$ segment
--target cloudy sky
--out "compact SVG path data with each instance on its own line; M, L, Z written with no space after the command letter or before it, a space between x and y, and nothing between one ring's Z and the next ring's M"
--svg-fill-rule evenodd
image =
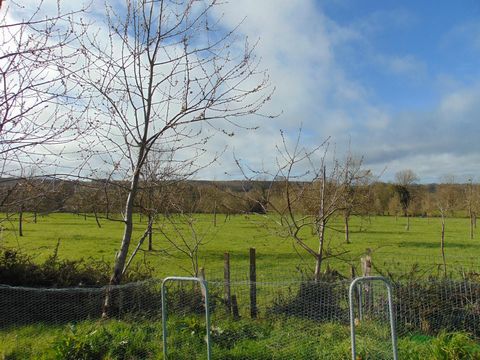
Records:
M266 110L275 113L283 111L276 119L259 121L260 129L252 133L239 133L233 138L215 140L214 146L221 146L222 141L229 144L229 151L225 154L221 165L210 169L202 176L221 178L225 171L235 178L238 173L233 165L231 152L235 151L236 156L251 164L270 164L273 160L273 144L280 142L279 128L292 135L302 124L305 143L313 145L330 136L339 154L350 146L356 156L364 156L366 166L382 174L382 180L391 181L396 171L407 168L414 169L422 182L437 182L446 174L455 174L459 181L472 176L479 180L480 148L480 65L480 2L471 0L459 1L423 1L289 0L244 0L230 2L221 9L225 25L232 27L244 20L239 30L241 34L260 41L257 51L264 67L268 69L276 92Z
M329 137L339 157L350 148L357 157L363 157L365 166L382 175L381 180L390 181L398 170L409 168L418 173L421 183L436 182L453 173L459 182L471 177L480 182L480 65L480 2L476 0L451 1L337 0L228 0L216 10L222 24L227 30L241 24L236 33L241 37L248 37L250 44L259 41L256 52L276 89L274 96L264 109L264 113L280 115L273 119L252 119L260 127L257 131L236 130L233 137L218 133L207 146L211 154L225 150L219 162L198 174L200 178L229 179L242 177L234 162L234 155L253 168L274 168L275 146L281 142L280 129L293 141L299 128L303 128L302 142L308 146L318 145ZM90 16L97 16L105 2L94 0L90 8ZM56 0L46 0L46 5L56 8ZM111 0L111 6L122 6L123 1ZM28 0L23 11L28 11L28 4L34 5L37 0Z

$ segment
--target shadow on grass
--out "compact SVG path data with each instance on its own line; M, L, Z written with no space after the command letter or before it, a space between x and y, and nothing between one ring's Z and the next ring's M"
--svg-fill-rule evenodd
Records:
M406 241L398 243L399 248L400 247L425 248L429 248L435 249L439 248L439 243L435 242L412 241ZM468 243L454 243L450 242L445 244L445 248L473 249L473 248L477 249L478 248L478 244Z

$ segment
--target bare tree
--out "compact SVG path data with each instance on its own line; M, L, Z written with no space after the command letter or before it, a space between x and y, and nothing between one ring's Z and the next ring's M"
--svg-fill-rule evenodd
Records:
M474 233L476 226L476 218L477 210L479 202L479 195L477 185L473 183L473 179L470 178L465 186L464 191L465 205L468 213L469 219L470 239L474 239Z
M246 42L240 54L235 31L224 32L215 17L212 10L218 5L216 1L126 0L116 8L106 5L106 27L93 34L91 26L86 30L87 35L82 37L82 51L85 56L85 72L76 75L77 80L88 89L98 114L97 119L101 125L97 133L98 139L94 154L117 170L117 177L128 178L127 197L123 213L124 233L116 256L110 284L115 285L121 282L132 237L134 208L141 183L141 175L149 155L156 148L169 149L178 155L177 160L194 167L199 155L205 152L205 144L212 132L204 133L205 129L221 130L230 134L218 121L222 120L225 126L237 126L235 119L245 115L251 116L257 113L271 94L265 92L269 80L263 71L259 71L252 47ZM107 295L105 308L108 309L109 299Z
M409 212L412 201L413 195L412 185L418 181L418 177L413 171L409 169L404 170L400 171L395 174L395 188L397 193L399 197L399 201L401 205L405 218L406 216L407 221L405 229L409 232L410 226L410 221Z
M368 202L370 185L372 178L370 170L362 170L362 164L363 160L361 158L357 160L349 153L343 163L343 174L344 176L342 184L343 188L343 213L344 223L345 241L348 245L350 242L350 230L349 221L352 214L361 208L365 208Z
M447 270L445 252L445 235L446 221L447 217L451 214L455 207L458 201L458 194L455 188L453 177L449 178L445 178L445 181L441 184L438 187L436 195L436 202L437 208L440 214L441 220L441 237L440 248L442 257L443 269L444 276L448 275L447 274Z
M312 149L307 149L301 145L301 130L293 146L289 146L285 136L282 132L282 146L277 147L278 154L277 161L278 170L273 174L267 175L274 179L271 187L258 203L268 205L269 213L274 214L273 218L280 230L280 235L293 239L294 245L300 248L315 259L314 276L315 281L320 280L323 260L333 257L339 257L347 252L341 249L336 249L327 244L326 231L335 215L345 210L345 201L355 181L363 172L359 166L352 166L352 160L341 162L333 156L328 156L328 142ZM246 177L246 172L238 160L236 161ZM311 245L311 236L315 238L315 246ZM264 171L261 176L266 176Z
M203 200L200 195L192 204L193 206L189 209L183 209L173 200L172 206L176 208L176 212L174 215L161 217L157 222L157 226L158 230L171 246L172 250L178 253L189 260L190 265L190 269L186 269L192 276L199 277L200 265L200 249L211 237L213 224L201 224L199 217L194 215L197 213L197 207Z

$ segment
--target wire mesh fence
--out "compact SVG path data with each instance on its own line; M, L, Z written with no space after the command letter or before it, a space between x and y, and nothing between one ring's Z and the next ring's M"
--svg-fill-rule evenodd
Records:
M30 350L41 358L64 359L162 359L162 343L161 280L150 280L113 287L52 289L0 286L0 336L4 339L0 353L6 358L31 358ZM351 281L325 277L321 281L273 279L266 281L234 280L226 283L223 279L210 278L208 282L211 319L212 359L350 359L350 342L348 289ZM406 339L425 339L446 332L465 332L480 339L480 284L473 280L393 281L394 313L400 348L400 358L409 358L410 344ZM167 287L169 346L169 359L206 359L205 303L204 294L198 284L170 282ZM363 285L355 301L355 321L357 332L357 353L360 359L392 359L386 288L372 283ZM109 291L114 300L110 320L101 320L105 295ZM38 349L27 341L25 333L33 334L42 342Z

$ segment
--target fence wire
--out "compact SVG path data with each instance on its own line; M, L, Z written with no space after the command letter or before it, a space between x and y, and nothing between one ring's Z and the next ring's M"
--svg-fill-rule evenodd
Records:
M0 357L15 359L28 358L32 352L45 359L162 359L161 308L161 280L151 280L114 287L90 288L51 289L0 286L0 335L4 340L0 346ZM326 281L288 280L256 281L238 280L227 283L222 280L210 279L208 283L210 293L211 331L213 359L349 359L350 353L348 291L350 280L331 280ZM444 332L465 332L480 339L480 284L474 281L435 280L425 281L393 281L395 316L399 338L413 338L426 339ZM202 291L197 284L171 282L167 287L168 299L169 359L205 359L205 311ZM361 301L356 300L356 314L363 313L356 318L359 359L391 359L391 349L386 290L381 284L362 285ZM113 301L110 320L101 321L105 295L109 290ZM33 349L25 335L29 330L43 342L38 350ZM95 353L94 346L104 347L103 352ZM77 350L87 355L78 356Z

